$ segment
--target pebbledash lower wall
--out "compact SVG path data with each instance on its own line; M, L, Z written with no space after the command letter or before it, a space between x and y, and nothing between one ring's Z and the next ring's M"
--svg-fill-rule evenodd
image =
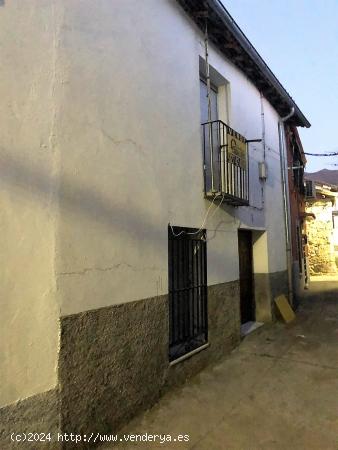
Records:
M55 437L57 432L86 434L93 432L114 433L134 416L153 405L171 387L182 383L188 378L229 353L240 341L240 305L239 280L208 287L208 297L209 347L175 365L170 365L168 358L168 299L167 295L102 308L60 318L60 348L58 373L59 385L57 389L30 398L16 404L0 409L0 423L1 449L23 448L10 442L10 432L35 431L43 433L50 431ZM255 274L256 311L268 321L276 315L270 311L275 296L287 292L287 272L279 272L272 274ZM47 444L38 448L73 448L71 443ZM83 443L76 448L93 448ZM25 448L36 448L33 442L31 446L26 443Z
M210 363L216 361L236 346L240 341L239 281L208 286L209 347L176 365L170 365L168 358L168 295L118 305L61 318L61 343L59 365L60 399L61 407L61 429L65 432L81 433L96 432L104 433L116 431L138 413L152 406L167 389L184 381Z
M0 408L0 450L19 449L45 450L44 449L52 450L61 448L58 443L49 441L49 432L51 438L55 438L60 430L60 410L59 393L58 389L53 389L46 392L32 396L8 406ZM24 433L30 441L25 440ZM40 436L34 436L35 432ZM21 439L17 443L16 439ZM38 438L38 442L34 441Z

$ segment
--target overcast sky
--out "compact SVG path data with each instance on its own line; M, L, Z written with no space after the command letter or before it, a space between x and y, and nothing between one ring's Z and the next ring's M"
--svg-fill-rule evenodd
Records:
M222 0L224 5L259 53L295 101L312 125L310 129L299 128L300 134L305 152L325 152L338 151L338 0ZM329 169L338 169L331 164L338 163L338 157L308 157L307 171L315 171L325 167Z

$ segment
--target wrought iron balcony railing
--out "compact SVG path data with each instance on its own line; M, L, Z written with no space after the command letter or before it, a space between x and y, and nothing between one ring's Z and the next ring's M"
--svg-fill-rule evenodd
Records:
M202 123L203 154L204 158L204 187L206 198L213 198L221 195L225 202L229 203L235 206L244 206L249 204L249 164L248 157L247 142L245 138L220 120Z

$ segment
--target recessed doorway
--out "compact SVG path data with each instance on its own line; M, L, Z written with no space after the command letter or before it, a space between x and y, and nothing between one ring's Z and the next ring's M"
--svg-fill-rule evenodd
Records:
M252 232L249 230L238 230L238 239L239 261L240 291L240 301L241 323L242 324L255 321L255 302L254 293L253 270L253 259L252 236Z

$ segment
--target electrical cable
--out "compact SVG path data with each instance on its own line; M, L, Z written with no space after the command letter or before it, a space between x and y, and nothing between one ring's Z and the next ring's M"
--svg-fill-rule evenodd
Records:
M175 233L173 229L173 226L169 223L173 236L178 237L183 234L194 235L199 233L203 230L207 219L211 208L213 206L215 199L223 194L221 194L217 194L213 199L207 211L204 219L201 226L198 230L199 231L191 232L187 232L183 231L183 230L178 233ZM225 194L224 193L222 199L222 201L217 206L211 216L212 218L213 216L222 203L224 199Z
M305 155L316 156L320 156L318 157L324 156L322 157L338 156L338 152L322 153L312 153L304 152Z

